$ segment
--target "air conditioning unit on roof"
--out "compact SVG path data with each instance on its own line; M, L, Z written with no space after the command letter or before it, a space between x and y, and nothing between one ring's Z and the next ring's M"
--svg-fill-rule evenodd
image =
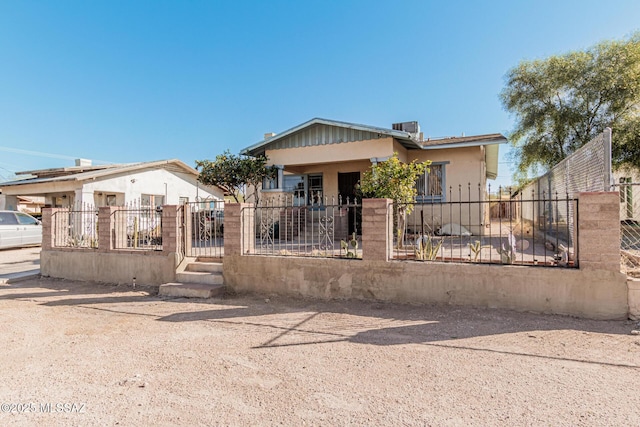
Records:
M395 130L402 131L414 134L418 134L420 131L420 126L418 122L416 121L412 121L408 122L396 123L392 124L392 129Z

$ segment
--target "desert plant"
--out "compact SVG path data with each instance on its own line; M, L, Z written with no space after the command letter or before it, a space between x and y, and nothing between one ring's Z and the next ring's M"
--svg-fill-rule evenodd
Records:
M421 260L428 260L432 261L436 259L441 248L443 243L442 239L438 239L434 242L433 238L430 236L421 235L416 241L415 253L416 259Z
M344 256L348 258L357 258L358 242L356 238L356 233L354 232L351 237L348 241L341 240L341 248L344 252Z
M485 248L490 248L490 246L486 245L481 245L481 243L478 239L473 242L468 244L471 251L473 255L473 262L477 262L482 249Z
M517 252L516 247L516 240L512 232L509 232L508 239L507 243L502 243L501 247L497 250L501 257L501 262L505 264L512 264L515 258Z

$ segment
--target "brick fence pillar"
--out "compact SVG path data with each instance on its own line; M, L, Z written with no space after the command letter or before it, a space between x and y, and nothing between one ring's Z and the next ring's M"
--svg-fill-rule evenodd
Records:
M362 248L363 260L389 261L391 259L393 240L393 226L392 199L362 199Z
M581 269L620 271L620 227L619 196L618 192L587 192L578 194L578 261Z
M164 254L175 253L178 251L179 244L178 239L180 236L178 230L180 225L178 221L179 220L178 213L178 206L174 205L165 205L162 209L162 251Z
M55 235L54 237L55 229L53 223L57 209L53 208L43 208L42 211L42 250L48 250L52 249L55 245Z
M108 252L115 249L115 211L119 208L110 206L99 207L98 220L98 251L103 252ZM126 227L124 227L124 237L126 240Z
M255 244L255 225L253 204L249 203L225 203L224 246L224 255L243 255L253 251Z

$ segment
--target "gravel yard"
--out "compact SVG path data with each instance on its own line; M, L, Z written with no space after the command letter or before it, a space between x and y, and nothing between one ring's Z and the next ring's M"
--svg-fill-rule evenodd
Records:
M0 286L1 348L0 425L293 425L415 425L419 426L496 425L613 426L640 425L640 336L630 334L638 322L624 321L593 321L566 317L442 306L411 306L363 302L299 300L270 296L235 296L212 300L163 299L153 295L153 290L41 278Z

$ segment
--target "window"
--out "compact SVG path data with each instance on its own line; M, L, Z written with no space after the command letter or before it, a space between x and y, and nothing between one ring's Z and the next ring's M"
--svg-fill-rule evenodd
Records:
M16 211L16 215L18 220L21 225L38 225L38 221L34 218L29 215L23 213L17 212Z
M429 171L425 171L419 178L416 183L417 196L416 200L419 202L427 202L438 203L446 201L445 168L446 163L435 163L437 164L432 164L428 167Z
M294 206L304 206L306 198L305 195L306 194L305 187L305 175L283 175L283 190L286 192L293 193L293 202Z
M308 203L312 205L323 205L323 175L309 175L308 178L309 195L309 199Z
M12 212L0 212L0 225L17 225L18 221L15 216Z
M164 196L162 195L154 195L142 194L141 197L141 203L140 203L142 207L155 207L164 205Z
M263 190L274 190L279 188L278 185L278 180L277 175L276 177L270 178L266 178L266 176L263 180L262 187Z

